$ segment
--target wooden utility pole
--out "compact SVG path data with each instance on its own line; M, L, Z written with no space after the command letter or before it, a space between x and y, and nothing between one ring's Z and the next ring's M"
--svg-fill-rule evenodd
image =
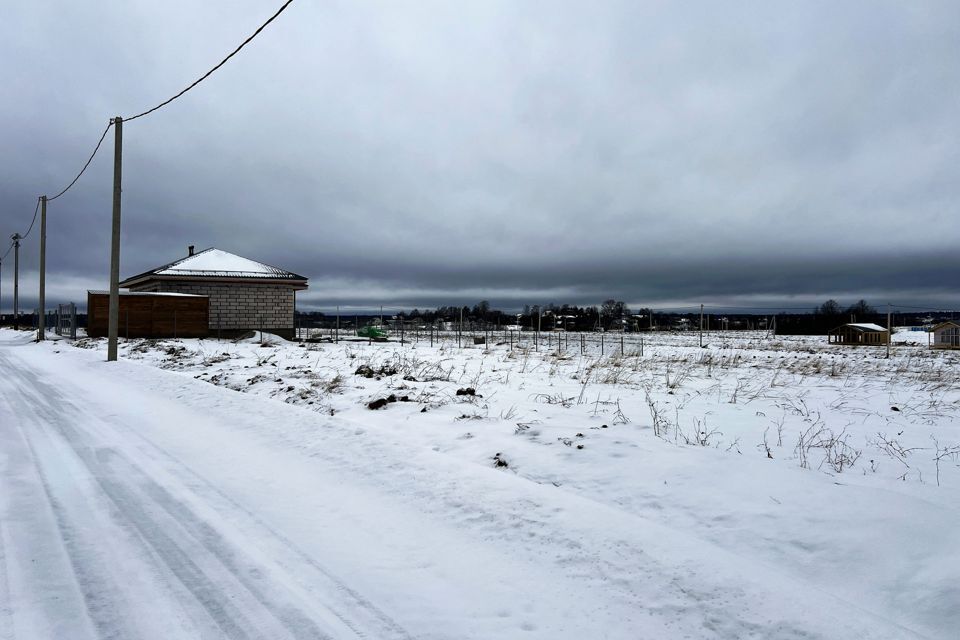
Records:
M45 265L46 243L46 222L47 196L43 195L41 201L40 251L39 280L39 310L37 340L41 341L45 339Z
M703 335L704 313L704 306L702 303L700 306L700 315L699 338L699 345L702 349L703 345Z
M121 208L122 147L122 117L118 116L113 119L115 134L114 167L111 252L108 327L108 350L107 361L117 361L117 350L119 315L119 274L120 252Z
M886 348L886 358L889 359L890 357L890 350L891 346L892 336L893 329L891 321L891 305L892 304L888 303L887 324L888 334Z
M19 266L19 250L21 237L17 232L11 236L14 246L14 253L15 257L14 262L14 288L13 299L14 321L14 326L15 330L19 330L19 301L18 294L19 290L18 286Z
M542 312L538 305L538 319L536 332L535 337L535 350L538 350L539 344L539 339L541 331Z

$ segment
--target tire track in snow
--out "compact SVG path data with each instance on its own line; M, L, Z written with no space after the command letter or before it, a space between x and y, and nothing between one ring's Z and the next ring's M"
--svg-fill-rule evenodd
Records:
M33 426L38 429L31 438L21 426L21 432L29 448L73 571L76 584L84 599L89 617L97 631L96 637L103 639L138 637L137 631L131 624L128 607L119 585L112 581L108 570L92 552L91 543L81 543L83 526L75 526L74 519L56 495L64 489L51 481L45 467L50 467L50 452L46 457L46 466L36 452L44 443L38 441L45 427L52 429L63 438L87 469L107 500L112 503L116 517L122 518L125 528L134 530L143 542L149 544L155 555L204 608L212 621L231 638L247 639L251 637L234 621L247 619L245 615L227 599L217 599L209 582L193 561L174 545L162 529L171 525L148 517L140 502L111 477L111 471L97 461L98 449L80 443L72 426L66 424L64 415L82 415L81 410L70 402L63 402L56 389L42 383L26 372L15 370L20 392L26 396L17 399L21 409L18 415L28 415L32 411L39 418ZM59 466L70 462L61 458L55 461Z
M58 637L65 630L59 621L66 617L71 620L69 632L73 638L94 638L95 629L77 573L57 520L57 515L32 448L16 416L23 413L12 413L9 420L3 420L4 430L0 431L5 456L2 470L4 502L0 511L0 538L5 549L8 545L16 551L16 557L5 558L3 568L9 608L9 626L4 633L10 637ZM4 389L3 398L10 407L25 404L18 390ZM12 371L9 361L4 360L7 371ZM17 604L27 610L18 612Z
M265 445L291 453L298 448L302 454L322 461L330 476L341 470L353 482L362 481L434 522L446 521L486 546L503 546L513 555L540 559L563 567L564 577L596 585L592 590L635 604L637 617L650 615L664 622L668 636L713 637L831 637L858 629L864 637L889 637L891 631L904 631L895 637L913 637L906 630L879 624L880 619L850 610L851 621L839 617L832 634L821 624L811 624L791 614L789 622L777 624L778 605L790 610L791 600L781 585L767 579L726 585L710 573L736 559L722 553L720 563L701 552L675 553L655 537L675 532L626 514L615 515L602 505L590 506L576 496L560 497L548 489L539 490L487 469L455 469L457 462L427 455L398 456L399 449L367 437L357 443L357 431L338 424L339 447L327 431L319 441L303 437L316 423L300 425L280 407L277 412L292 419L280 429L262 428L241 418L245 401L219 415L224 419L236 418L237 431L249 431ZM145 371L141 382L158 383L153 393L172 397L183 391L197 397L195 409L215 407L220 396L202 391L191 381L176 385ZM800 592L797 599L804 606L828 604L831 612L839 608L830 599ZM595 532L575 520L588 514L611 526L609 531ZM104 437L112 437L114 429L101 422ZM618 619L619 627L605 630L625 632L625 618ZM681 542L693 542L696 538L681 534ZM194 490L200 502L209 503L207 497ZM739 571L726 571L720 575L741 576ZM771 595L763 592L767 586L777 587ZM600 621L614 622L615 617L600 617ZM604 609L592 609L593 613L603 616Z
M7 547L5 542L6 534L3 524L3 518L0 518L0 640L14 640L15 634L10 585L8 576ZM5 502L0 504L0 514L3 514L7 506ZM5 497L0 495L0 501ZM0 478L5 474L0 473ZM5 453L9 455L9 451Z
M293 565L301 563L309 565L313 573L311 591L315 591L317 582L341 593L341 603L350 615L343 615L335 609L331 612L360 637L369 637L364 629L374 627L377 634L369 636L378 640L394 638L401 640L412 640L412 636L396 622L365 597L347 585L286 536L189 467L171 453L123 423L116 423L116 427L123 430L125 435L135 437L144 443L154 457L160 458L173 467L166 469L194 493L226 518L239 514L241 519L247 522L236 522L241 527L255 529L254 533L266 533L268 538L278 541L292 557L284 558L274 558L278 565L286 569L295 570ZM364 620L364 624L358 625L353 620ZM178 511L184 505L176 504L174 508Z
M64 417L83 414L82 410L64 398L56 387L44 383L31 373L16 368L0 354L9 370L17 377L22 396L7 399L20 404L20 415L35 414L67 442L128 526L132 527L163 564L190 593L229 638L291 637L296 638L331 638L310 616L292 603L282 601L276 594L290 595L284 587L262 580L272 571L247 559L216 530L114 448L98 446ZM74 533L67 518L53 496L55 492L45 480L44 485L57 516L58 525L72 562L80 569L77 581L100 638L134 637L119 619L104 615L99 602L117 600L103 595L116 591L94 569L78 561L84 555L81 549L69 549ZM354 609L367 607L387 633L370 637L410 637L392 621L339 582L339 590L355 597ZM335 612L319 616L342 637L344 633L358 637L367 637L363 629ZM231 601L238 595L253 607L241 607ZM258 617L251 616L251 610L261 610ZM316 615L318 607L314 605L309 612ZM231 594L224 594L224 586L230 587Z
M748 587L739 583L724 583L711 574L715 568L754 564L753 560L716 549L719 557L701 565L702 553L696 551L679 563L667 564L662 558L677 560L688 555L683 545L715 546L686 532L677 532L636 515L572 493L564 492L573 502L594 504L597 512L617 511L618 519L652 531L635 537L610 533L595 541L581 536L581 525L568 520L568 514L549 509L554 500L540 500L549 489L542 484L531 493L524 489L505 500L495 494L503 488L500 481L538 484L516 475L505 481L501 473L479 468L478 473L496 473L478 486L475 474L443 474L458 462L440 459L428 461L421 455L399 458L387 444L366 439L361 447L347 442L363 429L361 424L344 420L341 428L324 432L324 440L315 445L299 441L293 431L301 427L292 422L283 428L256 434L271 441L262 445L284 443L310 457L323 461L324 468L379 488L400 503L411 504L417 511L471 530L479 539L524 548L530 557L550 551L569 574L585 581L599 581L606 592L623 601L637 603L639 612L661 615L676 632L694 630L681 620L693 610L701 625L696 631L706 637L740 638L753 637L802 638L825 638L833 635L814 632L798 618L778 620L777 603L788 592L780 584L775 595L761 592L767 580L751 581ZM888 637L877 629L896 630L898 637L922 637L916 632L885 618L880 612L868 611L828 594L811 598L805 592L800 600L812 603L831 601L836 612L844 606L857 613L848 620L838 614L834 621L847 632L857 628L869 638ZM673 536L682 539L676 553L663 554ZM344 447L330 446L329 438L342 438ZM639 601L638 586L645 597L656 594L652 600ZM656 530L665 536L657 542L651 537ZM605 545L599 554L591 546L598 542ZM177 387L185 391L195 383L188 381ZM211 395L227 392L213 386Z

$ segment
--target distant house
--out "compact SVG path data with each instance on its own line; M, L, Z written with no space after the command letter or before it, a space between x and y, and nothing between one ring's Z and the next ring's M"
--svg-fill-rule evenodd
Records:
M215 248L195 252L191 245L185 258L123 280L119 285L133 292L156 292L189 294L205 296L209 299L208 327L211 334L236 335L252 330L263 330L292 339L295 325L294 318L296 291L307 289L307 278L300 275Z
M828 331L828 340L830 344L851 345L886 345L890 338L888 329L874 323L849 323Z
M960 322L949 320L936 325L932 328L929 334L931 338L930 347L936 349L960 349Z

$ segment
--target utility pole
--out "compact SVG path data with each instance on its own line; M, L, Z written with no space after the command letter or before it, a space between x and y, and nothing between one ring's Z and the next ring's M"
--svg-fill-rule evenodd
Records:
M46 222L47 196L43 195L41 201L40 251L39 282L39 308L37 340L42 342L45 338L45 264L46 242Z
M14 329L19 330L19 309L18 292L19 260L20 234L16 233L11 236L14 246L15 259L14 262L14 292L13 296L14 320Z
M120 251L121 209L122 146L122 117L118 116L113 119L115 134L112 222L109 302L108 325L108 350L107 361L117 361L117 350L119 315L119 273Z
M699 338L699 345L702 349L703 345L703 335L704 313L704 306L702 303L700 306L700 315Z
M886 348L886 358L889 359L890 357L890 347L892 339L892 334L893 330L891 320L891 305L892 304L888 303L887 324L888 334Z

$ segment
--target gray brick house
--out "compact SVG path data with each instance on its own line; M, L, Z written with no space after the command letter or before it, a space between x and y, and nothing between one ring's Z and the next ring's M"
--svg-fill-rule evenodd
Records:
M209 296L209 326L211 334L234 335L251 330L263 330L289 338L293 338L295 322L294 317L296 291L308 289L306 277L214 248L197 252L190 246L186 257L171 263L126 279L119 286L137 292L172 292Z

